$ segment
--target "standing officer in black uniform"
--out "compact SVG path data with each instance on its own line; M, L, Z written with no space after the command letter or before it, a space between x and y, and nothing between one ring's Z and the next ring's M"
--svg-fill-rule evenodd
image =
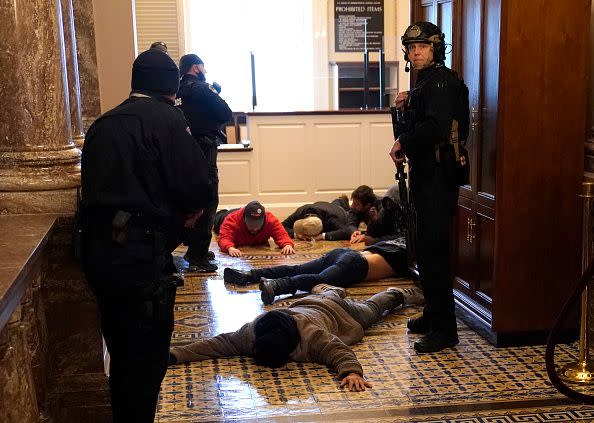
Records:
M189 246L185 258L191 267L199 271L212 272L217 271L217 266L209 260L214 259L214 253L208 249L211 241L215 215L218 207L218 186L217 147L224 139L219 129L221 125L231 120L232 113L226 102L220 96L220 87L216 84L211 85L205 82L205 70L203 61L196 54L187 54L180 59L180 72L182 76L179 90L177 94L179 105L189 122L192 134L199 144L209 162L209 173L211 183L217 187L217 198L205 208L203 215L194 229L187 231L184 237L184 243Z
M208 164L202 151L190 134L183 114L173 106L179 83L178 67L167 54L157 49L150 49L139 55L134 62L132 70L132 91L128 99L96 120L87 132L82 159L83 253L83 269L97 298L101 315L101 328L111 358L109 381L114 422L153 422L160 386L168 365L168 353L173 326L173 309L176 287L181 281L175 277L171 253L184 226L191 226L214 197L208 176Z
M395 106L401 111L395 133L397 138L389 154L395 163L404 162L403 152L409 159L411 199L416 211L417 243L417 262L426 303L422 316L409 320L407 326L411 332L426 334L413 345L418 352L435 352L458 344L450 260L450 233L457 203L459 182L451 172L460 162L452 162L454 155L450 137L454 120L460 123L459 138L466 139L468 131L468 91L462 80L444 65L445 55L444 35L437 26L428 22L419 22L408 27L402 39L405 50L405 58L418 73L415 87L409 92L398 93Z

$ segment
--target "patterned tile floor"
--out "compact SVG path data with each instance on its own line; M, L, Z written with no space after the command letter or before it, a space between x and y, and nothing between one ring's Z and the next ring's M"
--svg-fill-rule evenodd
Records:
M157 418L158 422L324 422L328 421L389 422L594 422L594 407L576 404L559 394L548 381L544 367L544 347L495 348L459 322L460 345L439 354L417 355L411 347L417 335L409 335L405 328L406 319L420 310L413 307L406 307L392 313L367 331L364 341L352 346L374 388L359 393L340 390L336 376L324 366L316 364L289 363L286 367L273 370L256 366L250 358L235 358L212 360L170 367L163 383ZM241 288L225 284L222 279L223 267L245 268L303 262L320 256L326 250L347 245L340 242L297 242L297 255L282 257L274 247L245 248L243 258L232 258L216 251L219 269L216 274L186 274L186 285L179 289L175 308L176 324L172 344L182 344L236 329L265 310L289 304L295 297L285 297L271 306L262 306L257 285ZM390 286L405 286L413 284L409 279L387 279L347 289L348 296L363 299ZM562 345L557 348L559 363L574 360L576 352L576 345ZM184 249L175 252L177 264L187 266L182 258Z

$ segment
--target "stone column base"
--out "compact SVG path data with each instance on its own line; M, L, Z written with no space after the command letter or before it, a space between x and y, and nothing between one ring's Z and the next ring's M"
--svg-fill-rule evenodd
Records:
M62 214L73 215L76 210L77 188L69 188L63 189L47 191L20 191L0 192L0 214Z

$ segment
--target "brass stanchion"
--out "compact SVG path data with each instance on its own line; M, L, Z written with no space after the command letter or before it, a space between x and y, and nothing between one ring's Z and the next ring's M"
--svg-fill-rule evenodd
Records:
M579 357L577 362L570 363L559 369L558 374L560 378L567 382L585 384L589 384L594 383L594 363L590 360L588 347L589 343L588 316L588 288L587 284L581 296L580 338L579 336ZM594 182L583 182L582 187L582 193L580 196L583 200L582 237L582 273L587 268L594 254L593 241L594 235L591 230L592 226L592 209L594 202Z

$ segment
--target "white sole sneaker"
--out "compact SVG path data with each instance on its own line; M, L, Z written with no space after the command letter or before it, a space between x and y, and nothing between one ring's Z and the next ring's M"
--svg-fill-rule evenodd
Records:
M331 290L336 292L341 298L345 298L346 296L346 291L344 288L330 285L326 284L319 284L315 286L311 289L311 293L316 294L321 294L327 291Z
M425 303L424 297L421 290L417 288L406 288L392 287L387 289L387 291L397 292L401 294L404 300L403 305L421 305Z

